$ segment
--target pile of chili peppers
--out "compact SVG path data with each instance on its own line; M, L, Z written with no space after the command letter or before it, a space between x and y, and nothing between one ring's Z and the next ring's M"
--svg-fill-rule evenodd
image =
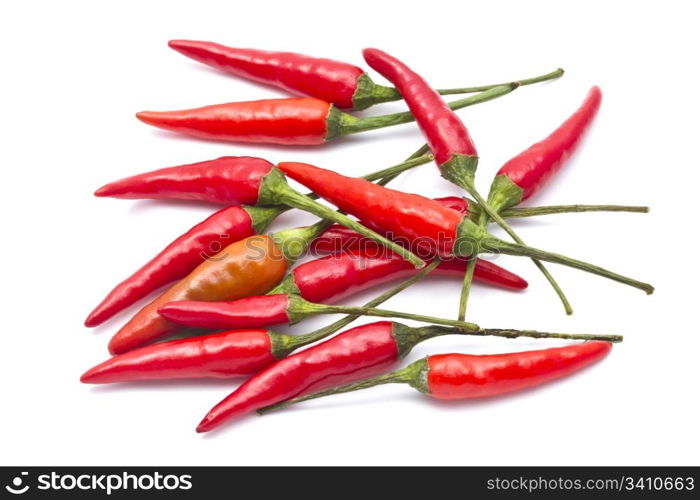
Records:
M526 245L506 221L511 218L573 212L606 211L647 212L647 207L601 205L519 206L543 188L576 150L601 105L601 89L593 86L581 105L550 134L504 164L497 172L487 197L477 192L474 181L479 158L475 144L456 110L505 96L518 88L562 77L563 69L532 78L497 84L436 90L405 63L377 48L363 51L365 62L394 86L377 85L364 70L351 64L293 53L234 48L208 42L173 40L169 46L191 58L232 75L283 89L295 96L212 105L181 111L136 113L147 124L209 140L294 145L320 145L347 135L416 121L427 142L401 163L355 178L306 163L272 162L259 157L231 156L151 171L112 182L96 190L95 196L131 199L185 200L214 204L223 207L166 245L161 252L112 289L84 320L87 327L95 327L137 303L144 304L108 342L112 357L83 373L81 382L95 384L167 379L248 378L206 414L196 431L205 432L252 412L266 413L304 400L392 383L404 383L438 400L490 397L535 386L568 375L605 357L621 336L573 334L482 327L464 320L472 281L508 290L524 290L526 280L477 255L494 252L529 257L552 285L569 315L573 309L543 261L569 266L651 293L653 286L584 261ZM477 356L464 353L436 354L390 372L418 343L447 334L456 335L569 339L578 343L530 351ZM382 303L430 274L451 277L464 283L456 320L378 308ZM470 198L452 196L434 199L385 187L402 172L434 161L441 176L465 190ZM295 324L314 314L346 314L328 326L303 334L286 334L267 329L276 324ZM319 216L316 224L266 233L276 217L294 208ZM359 118L349 112L403 98L409 111ZM351 294L395 282L394 286L360 308L339 304ZM338 332L361 316L407 319L427 324L418 328L384 320ZM513 242L492 236L487 230L491 221L505 229ZM288 186L287 177L311 190L305 195ZM470 94L448 104L441 96L450 94ZM315 201L319 196L337 207L337 211Z

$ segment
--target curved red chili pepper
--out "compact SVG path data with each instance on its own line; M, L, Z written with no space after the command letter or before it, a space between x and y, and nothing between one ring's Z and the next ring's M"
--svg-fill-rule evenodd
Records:
M367 74L361 69L353 65L324 58L319 58L288 52L275 52L243 48L233 48L210 42L182 40L171 40L169 46L187 56L200 62L235 75L282 88L293 93L300 93L330 102L341 108L355 108L354 96L358 91L360 77Z
M214 255L227 245L256 234L254 223L250 212L253 207L234 206L220 210L176 239L166 247L162 251L133 274L116 286L88 316L84 325L91 328L100 324L159 288L184 277L205 260Z
M252 157L232 157L228 156L206 161L161 169L129 177L107 184L96 191L94 196L130 199L196 200L225 205L255 205L258 201L260 186L264 178L275 166L264 159Z
M260 414L300 402L329 395L350 392L388 383L404 383L436 399L461 400L495 396L528 388L567 376L605 357L612 348L612 343L600 341L589 341L583 343L562 347L504 354L488 355L446 354L429 356L397 371L343 386L302 396L261 409Z
M466 128L440 96L423 78L397 59L377 49L364 49L363 54L366 62L373 68L393 83L401 93L423 132L439 166L449 161L454 155L477 156L476 148Z
M249 375L257 372L275 361L270 333L266 330L239 330L221 332L164 342L143 347L111 358L85 372L81 377L81 382L97 384L144 380L215 377L220 378Z
M332 338L281 360L253 376L211 410L197 427L197 432L209 431L225 422L269 405L306 393L370 376L381 372L394 364L417 343L424 339L416 335L412 337L401 333L402 325L389 322L377 322L350 329Z
M161 128L194 136L202 139L257 143L268 143L290 145L315 145L324 143L329 132L326 120L331 110L331 106L328 102L312 98L285 98L220 104L185 110L162 112L144 111L136 114L137 118L147 124Z
M590 90L582 105L563 123L553 132L543 140L531 146L504 164L497 173L496 180L501 176L505 177L519 189L510 197L506 192L501 195L508 198L500 203L503 208L513 206L529 198L543 187L574 152L596 115L602 100L602 93L599 87L594 86ZM498 189L503 190L506 186L500 186L495 180L491 190ZM490 199L497 199L498 193L491 192Z
M301 183L342 210L409 241L424 243L437 251L439 256L448 255L467 256L474 252L499 252L510 255L523 256L565 265L607 278L642 290L649 294L654 292L653 286L618 274L594 265L558 254L523 245L506 242L490 235L478 225L458 212L420 195L400 192L356 178L352 178L307 164L286 162L278 164L278 168L291 178Z

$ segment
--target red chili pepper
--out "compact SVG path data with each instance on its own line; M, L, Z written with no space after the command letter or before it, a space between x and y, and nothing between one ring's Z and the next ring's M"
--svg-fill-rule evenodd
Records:
M416 274L415 268L396 255L374 255L372 251L358 249L316 259L297 266L281 283L268 294L286 293L299 295L303 298L313 302L332 303L359 292L392 280L401 279ZM527 282L518 276L481 259L477 264L478 276L483 282L513 289L521 290L527 287ZM440 263L432 274L440 276L459 277L463 276L468 261L464 259L451 259Z
M227 245L262 232L279 212L275 208L244 206L235 206L222 209L177 238L167 246L162 251L133 274L116 286L88 316L84 326L91 327L97 326L154 291L172 282L183 278L206 259L218 253Z
M406 112L368 117L357 117L343 112L328 102L313 98L284 98L219 104L192 109L164 112L143 111L136 114L137 118L150 125L204 139L235 142L295 145L317 145L347 135L410 122L415 119L410 112ZM453 109L460 109L505 95L517 88L517 83L500 86L448 104Z
M325 100L342 109L365 109L374 104L401 99L401 95L396 89L379 85L373 82L364 70L354 65L325 58L318 58L290 52L276 52L245 48L233 48L210 42L185 40L171 40L168 46L193 59L236 76L282 88L293 93L297 93ZM437 90L442 94L452 94L484 91L502 84L493 84L484 86ZM527 80L525 84L540 82L561 76L563 70L558 70L549 74Z
M541 189L562 166L567 159L572 155L595 117L602 101L602 94L599 86L592 87L582 105L561 125L545 139L533 145L504 164L498 172L493 182L489 196L489 203L498 210L516 205L529 198Z
M368 64L396 85L406 101L425 137L434 155L442 176L470 193L488 215L496 222L520 245L525 244L510 227L481 196L476 189L474 183L478 160L476 149L466 128L462 122L423 78L402 62L386 53L376 49L366 49L362 52ZM534 262L556 291L568 315L573 312L562 290L542 263L533 258ZM471 267L466 273L460 300L459 319L464 319L473 270Z
M465 334L463 330L431 326L411 328L398 323L378 322L357 327L281 360L253 376L208 412L197 428L197 432L210 431L226 422L263 408L307 394L381 373L407 355L416 344L433 337L449 334ZM569 362L568 368L549 365L550 371L570 372L588 363L582 360L570 360L571 356L560 355L556 358L561 362ZM595 360L595 354L585 356L589 363ZM489 330L498 336L500 330ZM505 330L506 336L514 332ZM531 376L537 370L533 366ZM523 373L521 377L526 378L527 374Z
M649 294L653 292L652 286L578 260L523 245L506 242L490 235L469 218L432 200L419 195L400 192L359 179L346 177L334 172L303 163L280 163L277 167L290 177L304 185L342 210L411 242L421 238L440 251L440 255L468 256L473 252L500 252L505 254L524 256L557 263L590 272L643 290Z
M221 332L153 344L115 356L85 372L81 377L82 383L107 383L180 378L200 378L209 377L222 378L249 375L271 364L277 359L274 354L272 332L251 329Z
M261 413L288 406L295 403L328 395L349 392L389 383L404 383L433 398L445 400L461 400L496 396L532 387L570 375L604 358L610 352L612 345L608 342L592 341L563 347L504 354L488 355L446 354L429 356L397 371L359 382L293 399L284 403L261 409Z

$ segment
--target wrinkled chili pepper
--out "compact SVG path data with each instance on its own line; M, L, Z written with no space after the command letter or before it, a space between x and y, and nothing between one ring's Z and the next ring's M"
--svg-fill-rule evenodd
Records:
M255 329L226 331L180 339L146 346L115 356L85 372L81 377L82 383L108 383L181 378L220 378L242 376L255 373L299 348L321 340L340 330L360 316L350 315L308 334L292 336L267 330ZM367 303L364 307L375 307L417 282L434 269L439 262L435 261L418 273Z
M116 286L88 316L84 326L91 327L96 326L155 290L187 275L197 265L210 256L220 251L222 247L252 235L262 233L275 219L289 208L284 206L271 207L241 206L220 210L172 242L162 251L128 278ZM99 195L112 195L130 198L141 197L147 192L151 198L215 200L229 204L247 201L258 202L260 198L261 186L265 184L265 177L273 167L270 163L258 158L242 157L225 157L211 161L163 169L112 183L98 190ZM389 180L406 169L428 161L430 157L424 155L428 147L422 147L405 162L364 176L368 180Z
M263 408L307 394L376 375L383 372L407 355L416 344L434 337L449 334L472 334L463 330L432 326L411 328L399 323L377 322L353 328L328 340L279 361L250 378L208 412L197 428L197 432L210 431L226 422ZM519 336L514 332L506 329L503 336ZM568 357L560 354L556 359L566 361ZM490 333L498 335L500 331L494 328ZM556 370L556 366L549 365L550 372ZM582 366L583 362L569 364ZM532 376L537 375L533 367ZM526 378L526 373L520 376Z
M492 236L468 217L437 202L419 195L400 192L359 179L346 177L334 172L307 164L297 163L281 163L277 166L288 176L304 185L342 210L409 241L425 239L438 250L440 255L468 256L473 253L496 252L512 255L531 257L572 267L638 288L649 294L654 293L652 286L593 265L561 255L522 245L507 242Z
M325 58L318 58L296 53L267 51L255 49L227 47L214 42L183 40L170 40L169 46L188 57L228 73L262 83L282 88L293 93L298 93L327 101L342 109L350 109L361 110L378 103L399 100L402 96L396 89L375 84L366 72L354 65ZM484 86L438 90L442 95L485 91L500 84L493 84ZM560 77L564 70L558 69L552 73L524 81L525 85Z
M189 274L143 308L112 337L109 344L110 353L118 354L128 351L168 336L179 329L178 325L164 319L157 311L161 306L174 300L230 300L267 292L282 280L290 263L304 253L309 242L325 229L326 224L322 222L310 227L281 231L270 236L264 235L255 235L233 243L200 264Z
M184 110L162 112L146 111L137 113L136 117L144 123L164 129L204 139L234 142L298 145L318 145L348 135L411 122L415 119L410 112L405 112L369 117L357 117L343 112L328 102L313 98L284 98L219 104ZM448 104L454 109L459 109L506 95L518 87L517 83L497 87Z
M575 150L595 116L601 104L602 96L600 88L593 86L584 102L575 113L546 138L511 159L500 168L492 183L487 203L501 215L504 210L517 205L539 191L562 166ZM471 280L474 270L469 267L465 280L462 299L465 309L469 294ZM485 227L489 220L488 213L481 213L476 220L481 227Z
M363 54L367 63L393 83L402 94L428 142L442 176L465 190L473 196L483 210L496 222L519 244L525 244L503 219L487 203L476 190L474 181L478 162L478 155L474 144L465 125L423 78L398 59L382 51L375 49L364 49ZM550 283L560 298L568 315L573 312L567 298L555 280L541 262L533 258L534 263ZM459 310L459 319L464 319L465 315L469 288L473 271L472 266L465 275Z
M569 346L513 353L489 355L450 354L430 355L402 369L359 382L295 398L286 402L262 409L258 413L264 413L303 401L333 394L344 393L390 383L404 383L433 398L444 400L461 400L496 396L540 385L572 374L602 359L610 352L612 346L609 342L591 341Z

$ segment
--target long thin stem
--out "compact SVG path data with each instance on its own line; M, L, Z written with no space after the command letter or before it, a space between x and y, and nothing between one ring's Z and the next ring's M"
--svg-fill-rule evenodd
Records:
M415 167L421 165L428 163L434 160L433 154L425 154L416 157L412 157L401 163L364 176L362 178L369 181L373 181L382 180L388 177L394 178L402 173Z
M480 208L501 227L505 230L508 235L517 243L524 246L524 242L503 219L480 195L472 185L470 193L479 204ZM545 266L537 258L531 258L532 261L549 282L557 294L561 301L567 315L571 315L573 310L566 296L556 281Z
M509 243L494 237L488 237L480 242L484 247L507 254L527 257L559 264L578 269L610 279L639 289L644 291L648 294L653 294L654 288L652 285L618 274L598 266L554 253L523 245Z
M437 92L442 95L462 94L469 93L482 92L499 86L506 85L511 82L502 82L504 83L490 84L478 86L443 89L437 89ZM395 101L403 98L399 91L392 87L376 85L373 102L375 103ZM556 70L536 77L518 80L519 85L524 86L555 79L563 76L564 70L560 68Z
M310 333L303 335L296 336L294 339L294 349L313 343L326 337L334 333L348 325L360 317L362 315L356 314L351 314L327 326ZM389 290L366 303L363 307L368 308L374 308L411 286L420 280L435 269L440 263L440 259L436 259L418 273Z
M557 205L534 207L525 207L504 209L500 213L501 217L506 218L521 218L538 216L556 214L572 213L595 212L616 212L645 213L649 213L649 207L645 206L604 205L586 205L577 204L573 205Z
M442 95L460 94L467 93L472 93L485 91L502 85L506 85L512 82L503 82L503 83L469 87L445 89L437 89L437 92ZM565 71L561 68L556 69L556 70L546 74L531 78L514 81L521 86L525 86L550 80L562 77Z
M339 125L337 136L341 136L387 127L411 122L416 120L411 112L402 112L392 114L382 115L371 117L356 117L346 113L342 115L342 119ZM518 83L512 83L495 87L475 95L448 103L449 107L454 110L485 102L508 94L518 87Z

